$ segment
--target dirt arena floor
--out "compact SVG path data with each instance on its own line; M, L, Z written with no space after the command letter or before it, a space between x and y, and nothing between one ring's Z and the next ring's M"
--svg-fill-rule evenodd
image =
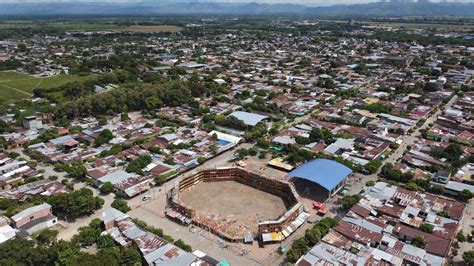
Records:
M264 192L243 184L233 181L221 181L219 182L201 182L189 190L181 192L180 199L183 203L195 209L199 218L211 223L218 227L221 231L234 236L242 236L246 233L256 233L258 222L277 218L287 211L284 200L277 196Z

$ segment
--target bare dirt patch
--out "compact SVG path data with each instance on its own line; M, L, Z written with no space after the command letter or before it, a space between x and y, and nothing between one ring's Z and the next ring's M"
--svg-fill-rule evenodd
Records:
M183 29L182 28L177 26L172 25L168 25L148 26L138 25L134 25L123 29L121 29L118 31L133 32L149 33L168 32L179 32Z
M180 199L183 203L195 209L198 219L209 221L216 225L224 232L230 235L242 235L246 233L256 233L258 222L275 219L287 211L284 200L279 197L240 183L233 181L220 181L218 182L201 182L188 190L181 192Z

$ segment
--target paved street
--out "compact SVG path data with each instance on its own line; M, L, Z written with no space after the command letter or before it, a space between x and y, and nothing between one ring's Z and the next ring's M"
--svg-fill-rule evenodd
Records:
M54 171L53 166L49 164L38 162L38 164L36 168L38 170L44 170L44 177L47 178L53 175L58 176L58 181L60 181L64 178L65 174L64 172L58 172ZM22 157L28 160L32 160L28 155L23 152L23 148L19 148L12 151L19 153L21 157Z
M237 146L233 149L225 152L215 157L210 159L203 164L195 168L168 181L159 187L154 187L145 192L140 195L128 200L129 205L132 209L143 204L142 199L144 195L151 195L152 199L160 197L166 194L164 193L171 189L185 177L196 173L204 169L214 168L229 165L228 161L234 157L234 152L239 149L243 148L247 149L251 147L252 145L248 143L242 143Z
M421 130L427 129L429 125L435 121L438 116L442 113L442 110L446 110L447 108L451 107L456 100L458 96L454 95L450 101L436 112L428 117L423 125L417 128L413 133L406 135L402 137L403 142L396 150L392 152L386 160L384 160L384 164L390 163L394 163L403 156L403 154L406 150L408 146L412 146L418 140L421 135ZM380 168L376 174L380 173L381 168Z
M183 239L186 243L191 245L195 249L202 251L217 259L226 259L232 265L259 265L258 262L247 257L238 255L237 250L231 250L231 248L223 248L223 247L217 237L213 235L209 235L210 233L200 230L194 233L189 229L192 227L184 227L164 217L158 215L144 208L138 208L129 212L128 215L132 217L138 218L146 222L150 225L157 227L162 228L165 234L171 235L175 240L179 239ZM202 234L196 233L200 231ZM209 236L204 237L205 234Z

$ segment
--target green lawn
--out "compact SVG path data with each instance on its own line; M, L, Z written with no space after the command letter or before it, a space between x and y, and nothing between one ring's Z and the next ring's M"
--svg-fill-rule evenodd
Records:
M114 23L101 22L97 23L79 22L56 22L54 23L48 23L47 25L52 27L59 28L66 30L78 31L81 30L114 30L118 29L125 28L125 26L120 26Z
M67 75L60 75L51 77L41 78L37 78L27 74L15 72L6 72L0 72L0 104L4 104L10 101L15 100L26 98L31 96L33 89L38 88L53 88L61 86L70 82L85 80L91 77L89 76Z

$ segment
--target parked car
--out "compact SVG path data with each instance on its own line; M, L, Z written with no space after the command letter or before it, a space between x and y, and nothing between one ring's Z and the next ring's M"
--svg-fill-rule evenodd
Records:
M325 206L322 206L318 211L318 215L323 216L325 216L327 214L328 210Z

